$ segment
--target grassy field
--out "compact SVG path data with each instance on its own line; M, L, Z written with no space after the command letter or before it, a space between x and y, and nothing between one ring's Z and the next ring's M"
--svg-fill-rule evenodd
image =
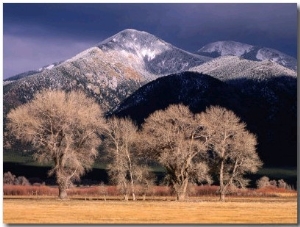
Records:
M8 197L3 199L3 219L5 224L18 224L41 223L48 224L69 223L73 224L92 223L117 223L131 224L164 223L182 223L216 224L229 223L243 223L260 224L272 223L297 224L297 197L292 197L257 197L253 198L231 197L224 203L218 201L218 197L212 197L190 198L188 202L165 201L119 201L85 200L73 199L65 201L56 200L54 197L49 198L45 197L39 198L24 198Z

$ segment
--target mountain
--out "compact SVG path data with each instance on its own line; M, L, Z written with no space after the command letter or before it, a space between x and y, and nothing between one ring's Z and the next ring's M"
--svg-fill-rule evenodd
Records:
M128 116L135 120L139 124L153 112L159 109L164 109L173 104L177 104L181 103L189 106L192 111L197 112L204 111L207 106L212 105L218 105L232 107L239 106L241 101L240 96L237 90L223 82L208 75L191 72L184 72L177 74L173 74L158 79L143 86L122 102L114 114L121 117Z
M217 42L209 43L198 50L197 52L199 55L211 57L227 56L229 55L234 56L238 56L250 60L259 61L268 60L272 62L275 62L283 66L293 70L297 72L297 59L294 58L277 50L269 48L250 45L248 44L232 41L219 41Z
M275 62L269 60L257 61L248 60L240 57L234 56L222 56L214 59L199 66L194 67L188 70L198 72L208 74L214 77L223 81L228 81L228 80L245 78L249 79L262 80L268 79L274 77L284 76L288 76L297 77L297 73L293 70L287 68Z
M140 125L154 111L167 108L170 104L177 104L181 103L188 106L194 112L200 112L210 105L217 105L222 106L235 112L247 125L248 130L257 135L258 143L258 152L263 161L267 165L276 166L282 166L289 165L296 166L297 146L297 78L292 76L287 76L269 77L264 80L260 80L249 78L237 78L223 81L208 75L195 72L185 72L156 79L140 88L122 102L119 107L113 114L119 117L130 117Z
M105 112L112 110L126 97L142 85L152 80L165 75L176 72L180 72L208 61L210 58L189 53L173 46L148 33L131 29L126 29L94 46L59 64L54 64L40 70L40 72L33 71L23 75L7 79L6 83L4 83L4 113L7 113L10 109L30 100L37 91L47 88L69 90L78 89L82 89L90 96L95 98L100 104Z

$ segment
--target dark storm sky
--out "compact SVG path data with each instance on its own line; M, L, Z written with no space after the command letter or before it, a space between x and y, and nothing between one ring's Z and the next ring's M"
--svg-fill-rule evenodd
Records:
M97 3L83 4L75 3L53 4L38 4L32 3L18 4L3 3L3 59L4 78L26 71L39 68L57 61L65 60L126 28L131 28L148 32L178 47L194 53L203 46L211 42L226 40L231 40L245 43L273 48L295 57L297 56L297 5L280 3L272 4L249 4L243 3L237 4L171 3L160 4L156 3L145 4L141 3L119 3L109 4Z

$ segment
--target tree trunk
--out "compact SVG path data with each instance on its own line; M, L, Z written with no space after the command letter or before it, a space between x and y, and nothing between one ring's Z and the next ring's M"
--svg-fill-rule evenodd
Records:
M186 194L188 183L188 179L185 179L183 182L183 183L180 187L179 191L177 193L177 200L180 201L184 201L186 198Z
M126 193L124 196L124 200L127 201L128 201L129 197Z
M127 155L129 163L129 168L130 178L131 188L132 194L132 198L135 202L136 198L135 195L135 191L134 182L133 175L132 171L133 171L132 169L131 160L129 155L127 151Z
M223 177L224 161L225 160L221 160L220 171L220 176L219 174L220 182L220 201L225 201L225 191Z
M222 191L220 193L220 201L224 202L225 200L225 193L226 192Z
M177 201L184 201L185 199L185 194L183 192L179 192L178 194L177 192Z
M67 194L66 187L63 185L59 185L59 199L60 199L62 200L67 199Z
M135 193L133 191L132 196L133 201L137 200L136 199Z

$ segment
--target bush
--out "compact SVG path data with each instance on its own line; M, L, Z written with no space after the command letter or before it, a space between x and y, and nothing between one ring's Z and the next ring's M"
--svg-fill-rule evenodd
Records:
M4 195L9 196L58 196L58 187L52 187L44 185L21 185L3 184L3 191ZM105 199L110 196L110 197L119 196L121 195L119 191L116 186L112 185L106 185L102 184L100 185L80 187L75 187L67 189L68 196L89 197L100 197ZM282 180L280 182L280 186L286 184L285 188L283 187L276 187L271 185L257 189L242 189L236 188L228 193L229 196L240 196L244 197L261 196L275 196L279 193L290 193L293 189ZM193 197L210 196L214 196L218 195L219 186L215 185L189 185L188 196ZM145 197L148 196L164 197L175 196L171 188L167 186L154 186L145 194L138 194Z
M287 188L287 184L283 179L279 179L281 180L278 180L278 188L285 188L286 189Z
M22 176L17 177L10 172L9 171L5 173L4 172L3 179L3 184L16 185L30 185L30 183L27 179L26 177Z
M14 182L15 185L22 185L26 186L27 184L27 186L31 184L29 182L24 176L20 176L16 178Z
M16 176L11 173L12 172L6 172L5 174L4 172L3 179L3 184L14 184L14 183Z
M219 189L219 186L211 185L202 185L198 186L196 185L192 185L194 186L190 186L188 192L189 196L207 196L216 195Z
M170 187L166 186L154 186L152 189L152 196L171 196L172 194L172 189L171 191Z
M36 186L26 185L28 186L20 185L16 185L6 184L4 185L3 186L3 191L4 195L18 195L22 196L39 195L46 195L51 196L58 195L58 189L56 188L40 185L42 186Z
M262 188L270 186L270 181L268 177L266 176L261 177L259 180L256 181L257 188Z
M294 188L292 186L287 184L283 179L277 180L279 181L273 180L269 180L269 178L265 176L264 176L257 180L256 185L257 183L257 188L261 189L262 188L281 188L291 190Z

